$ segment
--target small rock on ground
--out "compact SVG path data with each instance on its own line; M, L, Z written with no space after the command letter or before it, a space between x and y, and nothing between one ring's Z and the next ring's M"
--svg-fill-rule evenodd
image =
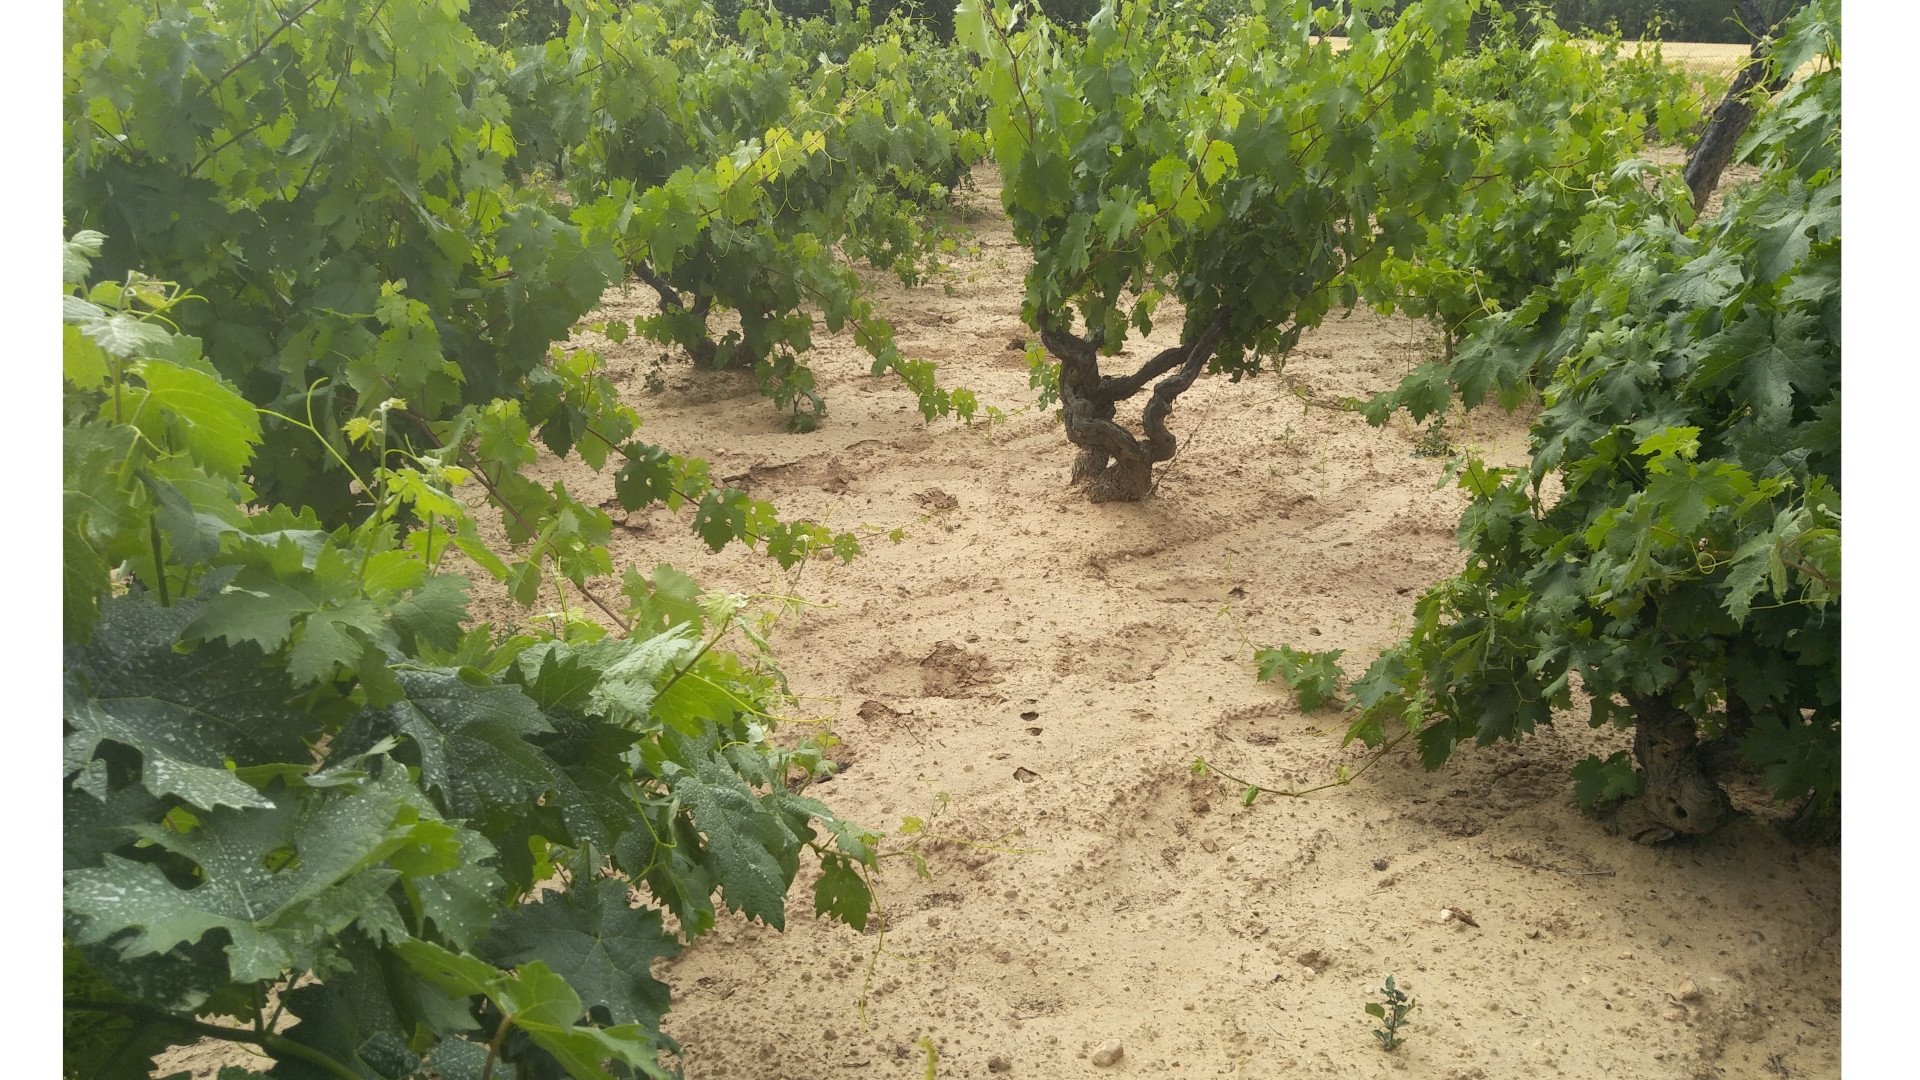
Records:
M1092 1056L1091 1061L1096 1066L1105 1067L1114 1065L1124 1057L1124 1050L1119 1040L1110 1040L1102 1045Z

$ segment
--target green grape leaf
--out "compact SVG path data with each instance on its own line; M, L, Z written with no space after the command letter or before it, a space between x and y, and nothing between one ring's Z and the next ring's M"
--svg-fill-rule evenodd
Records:
M468 607L471 580L457 573L444 573L428 578L425 584L392 603L389 612L403 652L413 656L425 648L451 650L457 647L463 634L463 624L469 620Z
M333 677L338 668L357 669L368 645L381 639L388 626L377 608L365 599L353 598L336 607L323 608L310 614L304 622L302 636L289 652L287 672L296 685L303 686Z
M1311 712L1329 705L1340 706L1339 685L1345 675L1337 662L1344 651L1339 649L1322 652L1303 651L1283 645L1276 648L1259 650L1256 654L1260 681L1272 681L1277 674L1295 690L1301 710Z
M615 475L615 494L622 508L631 512L654 504L668 502L673 495L678 478L670 455L661 447L635 442L622 448L627 461Z
M171 1026L119 1014L68 1009L63 1018L63 1068L65 1075L97 1077L101 1080L149 1080L154 1071L153 1056L190 1037ZM122 1004L134 1001L88 964L82 951L69 945L64 949L63 994L69 1000Z
M128 847L138 839L130 826L136 822L158 820L164 813L166 806L141 784L130 784L116 790L106 790L103 776L100 792L88 792L73 784L63 791L63 870L72 870L101 865L103 855Z
M1590 808L1601 802L1633 797L1640 792L1640 781L1629 751L1622 750L1614 753L1603 761L1596 756L1590 755L1579 762L1572 769L1576 796L1582 806Z
M726 489L722 491L710 492L702 498L695 514L694 524L696 532L712 551L720 551L731 540L743 538L747 528L747 511L750 500L745 492L737 489Z
M673 782L672 791L692 812L694 823L707 837L704 856L729 908L783 930L786 891L798 867L797 854L798 840L776 813L763 804L737 775L717 759L705 756Z
M428 983L454 998L484 995L492 983L505 973L481 960L451 950L427 940L411 939L395 943L391 949Z
M62 251L63 281L70 286L84 283L90 268L91 260L99 257L107 237L97 230L83 229L76 232L64 242Z
M64 298L64 317L68 323L76 325L105 352L121 359L154 355L165 348L171 337L167 329L131 312L121 312L110 315L96 305L69 296Z
M651 703L651 715L659 722L685 735L698 737L715 725L724 723L732 718L737 708L736 700L731 694L707 678L702 670L711 670L709 663L695 663L693 669L676 677L654 697Z
M442 1037L428 1050L424 1065L442 1080L487 1080L486 1066L491 1059L485 1044L459 1037Z
M639 641L633 639L610 646L602 654L599 678L589 694L588 703L592 710L620 725L643 720L655 712L658 696L655 688L661 675L688 663L700 647L700 640L688 627ZM671 715L685 715L678 694L661 709ZM668 692L674 695L678 689L676 683ZM731 717L730 703L725 716Z
M1646 489L1646 499L1651 506L1663 513L1675 532L1683 539L1691 537L1715 507L1728 505L1736 499L1738 490L1734 477L1737 469L1727 462L1709 470L1690 463L1682 469L1669 469L1653 475Z
M635 569L629 568L623 580L624 590L635 613L635 631L657 634L683 623L690 624L695 633L704 632L706 624L704 612L698 603L704 592L694 579L666 563L659 563L650 578L641 577Z
M179 432L192 452L211 470L238 479L253 456L254 446L262 439L258 413L251 404L215 377L197 370L159 361L144 361L132 369L146 384L150 403L158 405L179 420Z
M392 982L384 975L385 962L379 951L363 939L347 939L339 957L346 965L320 982L295 987L285 993L285 1009L298 1021L283 1032L286 1039L313 1048L364 1076L407 1076L420 1068L421 1057L413 1051ZM291 1055L279 1059L272 1075L290 1080L335 1080L334 1074ZM427 996L438 996L438 991L424 987Z
M85 767L101 741L117 742L141 753L143 785L155 796L176 795L201 808L267 806L260 795L226 768L229 759L248 764L307 761L311 754L302 737L318 725L285 705L290 693L283 674L244 651L208 644L185 654L174 652L173 644L202 611L208 591L219 588L218 576L209 574L206 592L167 608L130 595L103 602L103 619L88 647L69 650L65 683L66 760L68 775Z
M409 878L407 885L422 916L446 940L459 947L467 947L484 935L500 911L501 873L482 862L494 860L496 852L492 844L475 832L460 830L456 836L458 864L445 869L438 869L429 876L418 876L409 871L398 851L388 859Z
M1812 720L1784 721L1772 712L1754 716L1754 725L1742 743L1742 754L1749 761L1762 768L1765 781L1783 801L1811 794L1822 800L1832 799L1839 790L1840 759L1836 722L1819 716Z
M118 945L124 956L138 957L197 942L210 930L224 929L232 939L226 948L231 978L238 983L270 979L298 963L311 968L314 944L352 923L369 905L384 901L385 885L398 878L396 871L368 867L390 846L389 826L410 789L402 770L388 769L385 779L354 792L338 789L311 794L283 788L273 792L267 809L214 809L187 833L149 824L134 830L149 842L194 862L203 880L190 889L177 887L155 866L106 854L100 866L66 874L66 908L83 923L77 944L101 943L131 928L138 932Z
M557 782L553 765L526 737L551 731L553 727L532 700L514 686L478 686L468 683L455 671L441 670L403 670L396 675L407 698L383 710L370 710L363 715L372 737L399 733L417 746L422 785L439 793L449 817L471 818L493 811L520 811Z
M519 652L503 675L517 686L538 706L551 714L579 711L588 703L589 696L601 679L600 667L590 657L590 651L603 643L597 643L587 649L577 649L564 643L550 641L533 645Z
M680 943L665 931L660 914L651 908L631 906L628 883L614 878L603 878L560 892L547 891L539 902L523 904L496 920L478 952L502 967L517 967L537 960L549 966L577 992L586 1009L603 1008L611 1024L639 1024L655 1030L671 1002L669 988L651 976L651 962L678 954Z
M63 355L62 374L66 381L81 389L92 389L107 382L110 372L106 353L75 325L63 326Z
M847 924L857 931L864 931L871 909L873 898L870 890L850 858L830 853L821 858L821 873L815 884L815 915L826 915Z
M184 635L203 641L224 640L235 647L250 642L266 654L277 652L291 637L295 623L314 609L314 602L296 588L278 581L249 574L212 592L204 611L183 631Z

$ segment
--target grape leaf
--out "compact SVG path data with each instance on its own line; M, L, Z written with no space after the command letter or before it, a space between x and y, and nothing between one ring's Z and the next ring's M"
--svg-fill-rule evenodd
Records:
M611 1024L640 1024L654 1030L672 1002L669 987L652 977L651 962L678 954L681 945L665 931L658 911L629 904L629 884L616 878L603 878L560 892L547 891L538 903L523 904L498 919L478 951L498 966L515 967L537 960L546 963L577 992L586 1009L603 1008Z
M386 622L371 602L357 596L335 607L324 607L309 614L304 623L304 634L289 652L287 670L296 685L303 686L332 677L338 668L358 669L368 646L381 640L387 628Z
M1603 761L1596 756L1589 755L1572 768L1576 796L1582 806L1590 808L1601 802L1636 796L1640 790L1640 781L1629 751L1622 750L1614 753Z
M193 861L203 880L188 890L178 887L153 865L106 854L100 866L66 874L66 908L84 924L76 943L102 943L129 929L137 932L117 945L125 957L138 957L197 942L209 931L223 928L231 939L226 948L231 978L238 983L271 979L297 963L311 969L314 948L326 935L342 930L373 904L384 901L385 885L399 878L397 871L369 866L390 844L389 825L410 788L402 770L387 770L387 778L353 793L340 789L309 794L287 789L273 791L268 809L214 809L189 833L151 824L135 830L153 844ZM344 890L339 887L357 876L359 888Z
M659 563L650 578L641 577L635 569L629 568L623 582L624 590L635 610L635 631L657 634L681 623L690 623L696 632L705 632L705 615L699 604L702 590L694 579L666 563Z
M392 603L388 614L399 637L401 650L410 655L418 654L423 647L451 650L457 647L463 633L463 625L469 618L467 606L472 581L454 572L431 576L425 584Z
M707 836L703 860L710 867L729 909L761 920L778 929L784 929L785 892L798 868L798 839L732 770L713 757L697 759L693 770L678 777L672 785L673 793L691 809L695 826Z
M64 720L72 730L65 743L67 774L84 768L103 739L122 744L142 754L144 784L155 796L176 795L200 807L267 807L259 794L227 771L229 758L249 765L310 760L310 752L301 736L315 729L315 721L286 707L289 689L281 671L260 665L257 654L209 644L182 656L172 645L203 611L208 595L221 585L217 575L209 574L205 592L167 608L131 595L103 602L102 621L88 647L69 649L65 682Z
M148 1080L153 1074L153 1057L173 1044L191 1037L168 1025L157 1024L131 1016L74 1009L66 1011L63 1021L63 1075L93 1077L103 1080ZM83 953L69 945L64 949L63 992L67 998L118 1005L134 1001L88 964Z
M144 361L133 368L146 384L150 403L159 405L178 420L180 433L191 450L209 469L238 480L254 453L254 446L262 439L257 409L218 379L203 372L160 361Z
M719 551L731 540L744 536L747 525L748 496L744 491L729 488L722 491L710 492L702 499L696 511L694 522L695 530L712 551Z
M1344 674L1337 662L1344 651L1339 649L1322 652L1303 651L1283 645L1276 648L1259 650L1256 654L1260 681L1271 681L1278 674L1295 691L1302 711L1313 712L1327 705L1340 706L1339 684Z
M422 1059L409 1046L410 1031L397 1006L393 982L386 976L380 952L363 939L349 938L339 954L347 966L330 974L324 982L297 986L284 993L286 1011L298 1021L284 1031L286 1039L311 1047L366 1077L402 1077L416 1072ZM336 1075L290 1054L279 1059L272 1074L280 1080L337 1080ZM427 996L439 996L436 990L423 986Z
M1824 717L1795 723L1768 713L1755 715L1753 727L1742 744L1742 754L1749 761L1762 767L1765 780L1782 800L1798 798L1810 793L1822 800L1831 799L1838 792L1841 769L1837 723Z
M700 639L687 627L674 632L661 634L636 642L631 639L617 643L606 643L596 658L600 665L600 677L589 694L588 703L592 710L616 723L629 724L645 720L654 709L658 697L655 688L660 676L685 664L700 649ZM730 702L724 717L731 717Z
M523 965L514 976L497 981L493 995L503 1012L541 1048L554 1056L575 1080L605 1080L604 1060L616 1059L658 1080L671 1080L671 1075L659 1066L652 1038L640 1025L622 1025L604 1028L574 1024L583 1012L579 996L540 960Z
M439 793L448 816L468 819L493 811L519 811L556 782L554 768L526 737L552 731L551 724L531 699L514 686L479 686L468 683L457 672L441 669L400 671L396 677L408 697L384 710L369 710L362 715L367 728L366 742L387 734L405 735L418 749L422 785Z
M844 856L830 853L821 858L821 873L815 884L815 915L828 915L847 924L857 931L864 931L870 912L873 898L870 890L850 859Z

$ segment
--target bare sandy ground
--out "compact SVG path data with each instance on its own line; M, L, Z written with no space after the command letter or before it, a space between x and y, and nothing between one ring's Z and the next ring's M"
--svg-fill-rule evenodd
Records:
M1145 503L1095 506L1065 486L1073 452L1052 417L1032 409L1019 306L1028 253L1014 244L985 170L972 223L981 251L935 285L912 290L870 274L905 349L1013 415L998 424L922 423L908 391L871 376L850 339L828 337L810 358L832 409L821 431L791 436L745 376L704 373L671 356L661 394L644 388L658 347L597 339L653 442L712 461L714 476L837 527L906 528L899 546L877 537L850 567L808 566L796 582L738 546L713 555L664 509L633 515L615 530L615 565L671 562L717 590L798 593L821 605L774 638L805 715L830 715L842 772L812 792L877 832L946 804L934 832L1020 854L950 842L922 844L930 878L891 858L876 880L884 916L864 934L813 919L805 867L782 934L734 917L655 973L674 988L667 1028L683 1045L690 1080L804 1080L925 1077L924 1037L938 1050L937 1077L1405 1075L1450 1080L1522 1078L1839 1076L1839 852L1793 849L1772 828L1779 814L1751 789L1734 793L1749 814L1712 837L1645 849L1609 835L1574 804L1567 768L1628 743L1573 716L1523 744L1464 750L1436 775L1398 753L1342 789L1242 806L1229 784L1188 772L1195 756L1269 786L1322 782L1365 755L1340 746L1336 713L1303 714L1285 689L1254 681L1256 645L1344 648L1350 673L1403 634L1419 590L1457 569L1458 492L1439 481L1440 461L1410 456L1420 431L1301 405L1293 385L1326 399L1384 389L1434 349L1423 326L1360 312L1310 334L1277 378L1203 380L1179 402L1171 423L1186 445ZM1525 419L1484 410L1451 419L1450 436L1509 464L1525 461ZM1390 973L1419 1001L1400 1051L1381 1052L1362 1008ZM549 460L538 467L590 501L612 498L612 475ZM650 296L612 291L605 312L631 318ZM475 613L498 621L528 614L484 597ZM187 1051L167 1063L210 1075L213 1058ZM1125 1056L1096 1067L1093 1051L1117 1039ZM1173 319L1132 357L1173 341Z

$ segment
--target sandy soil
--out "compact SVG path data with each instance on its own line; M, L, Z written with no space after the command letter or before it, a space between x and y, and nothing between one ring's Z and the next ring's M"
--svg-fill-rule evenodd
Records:
M811 357L832 411L820 432L791 436L745 377L695 372L682 356L666 362L664 393L644 389L658 348L600 343L654 442L711 460L714 473L795 515L909 532L898 547L876 538L850 567L809 567L795 584L742 548L712 555L664 509L634 515L615 531L614 564L672 562L717 590L797 590L824 604L774 640L805 710L831 715L842 773L812 792L871 829L891 831L949 799L937 833L1023 852L928 843L928 880L893 859L878 879L886 936L814 920L809 889L796 887L784 934L734 918L656 972L675 990L667 1030L682 1042L690 1080L924 1077L923 1036L939 1049L938 1077L1398 1075L1455 1080L1519 1077L1835 1077L1839 1075L1839 853L1790 848L1771 827L1778 815L1751 789L1735 792L1745 815L1714 836L1644 849L1608 834L1574 805L1567 768L1627 743L1574 717L1522 744L1464 750L1437 775L1396 754L1346 788L1243 807L1225 782L1188 773L1195 756L1266 785L1321 782L1364 754L1340 747L1335 714L1302 714L1287 691L1253 680L1256 644L1344 648L1353 673L1403 633L1417 592L1456 568L1457 491L1436 487L1440 463L1410 455L1419 431L1299 405L1289 382L1324 398L1384 389L1434 348L1420 325L1358 313L1309 335L1278 378L1201 380L1171 419L1185 446L1148 502L1094 507L1064 484L1073 454L1053 418L1032 410L1018 309L1028 254L1014 243L984 170L973 228L982 251L942 283L909 291L874 274L878 301L907 350L1013 415L997 425L923 424L904 388L871 376L850 339L829 337ZM1525 418L1484 411L1452 419L1451 436L1506 462L1524 461ZM1362 1008L1389 973L1419 1001L1401 1051L1382 1053ZM592 501L612 498L612 476L549 461L538 468ZM605 312L631 317L649 297L613 291ZM1092 1052L1114 1039L1125 1049L1117 1065L1094 1066ZM1172 341L1171 319L1134 357ZM513 609L484 600L476 613L503 620Z

